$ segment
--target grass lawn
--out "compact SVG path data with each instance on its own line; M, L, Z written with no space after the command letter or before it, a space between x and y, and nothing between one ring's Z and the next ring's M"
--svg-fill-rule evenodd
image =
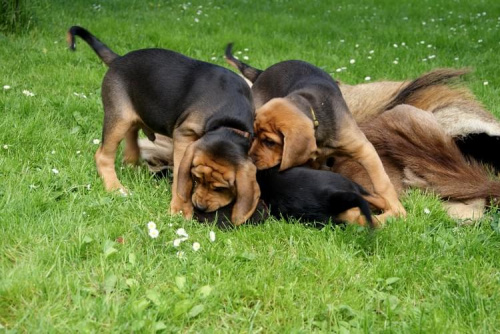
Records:
M241 332L256 333L363 332L492 333L500 330L500 214L491 214L479 223L463 227L447 217L436 197L412 190L402 198L409 217L391 221L386 228L372 233L360 227L315 229L271 218L266 224L226 231L169 216L170 181L152 178L146 167L130 168L118 163L119 180L133 193L128 197L105 193L92 160L101 132L103 113L100 98L100 84L106 68L84 41L78 40L76 53L66 50L65 31L75 23L87 28L119 54L145 47L166 47L193 57L225 66L222 56L226 43L234 41L238 57L261 69L285 59L302 59L320 66L340 80L351 84L377 80L413 78L436 67L469 67L475 70L465 81L491 112L500 116L500 2L492 0L350 1L180 1L138 0L54 1L31 1L36 24L30 32L18 35L0 35L0 331L35 333L102 332ZM178 228L184 228L190 237L177 248L173 244ZM148 235L147 222L155 221L160 234L155 240ZM202 245L198 251L192 250L194 241ZM215 242L209 239L210 230L215 232Z

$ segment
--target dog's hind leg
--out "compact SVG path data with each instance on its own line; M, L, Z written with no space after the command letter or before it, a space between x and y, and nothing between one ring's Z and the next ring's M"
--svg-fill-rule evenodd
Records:
M115 169L115 162L117 150L120 143L124 138L128 136L128 140L135 140L133 145L137 146L137 124L139 120L128 97L120 87L108 77L106 77L103 84L103 90L104 120L101 146L100 146L95 155L95 159L98 173L103 180L106 191L120 190L123 194L127 192L118 179ZM129 147L125 154L126 157L132 157L139 152L133 146Z
M140 149L138 143L138 125L131 127L127 132L125 136L125 144L123 161L127 164L135 165L138 163L140 156Z

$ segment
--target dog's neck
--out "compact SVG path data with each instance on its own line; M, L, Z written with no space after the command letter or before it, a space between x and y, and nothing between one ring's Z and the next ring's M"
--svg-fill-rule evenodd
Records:
M311 102L310 100L300 94L293 94L286 97L306 115L312 120L314 127L314 129L317 129L320 123L319 122Z

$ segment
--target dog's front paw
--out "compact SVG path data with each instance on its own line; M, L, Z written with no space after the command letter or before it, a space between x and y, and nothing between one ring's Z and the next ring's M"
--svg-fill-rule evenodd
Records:
M191 202L185 202L178 198L176 199L172 199L170 207L170 213L173 215L181 214L185 219L189 219L193 218L194 208Z

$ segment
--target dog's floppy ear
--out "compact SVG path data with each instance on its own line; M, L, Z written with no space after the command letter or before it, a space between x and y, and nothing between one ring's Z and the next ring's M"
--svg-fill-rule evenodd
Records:
M251 217L257 207L260 196L260 189L256 179L257 168L249 159L246 162L239 166L236 172L236 178L235 182L236 190L236 201L233 207L232 216L232 223L237 226L242 224Z
M282 122L279 130L283 137L283 149L282 158L280 166L280 172L295 166L299 166L305 164L310 158L316 158L317 148L313 125L307 122L290 120L289 122Z
M191 168L194 157L196 146L196 142L192 142L187 148L181 160L178 171L177 176L177 194L182 200L186 202L190 200L191 193L193 188L193 181L191 175Z

